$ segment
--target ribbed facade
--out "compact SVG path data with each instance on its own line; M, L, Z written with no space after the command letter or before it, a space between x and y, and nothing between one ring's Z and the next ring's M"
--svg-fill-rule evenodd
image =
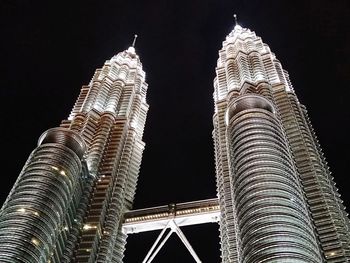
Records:
M227 36L219 55L214 83L215 112L213 119L214 127L213 136L215 148L217 188L221 211L220 232L222 261L226 263L276 262L348 262L350 258L349 250L350 246L349 220L340 199L307 115L305 107L300 104L295 94L287 73L265 43L250 30L236 25L233 31Z
M77 226L74 221L78 218L79 211L77 210L85 184L85 173L82 166L82 157L85 150L85 145L79 134L60 128L48 130L39 140L39 146L33 151L2 208L0 216L0 262L59 262L58 259L63 256L63 251L71 233L75 231Z
M124 212L131 209L134 197L144 144L142 138L148 107L146 100L147 85L145 81L145 73L133 46L129 49L114 56L96 71L89 85L83 87L68 119L62 122L61 127L50 129L41 136L37 147L30 156L0 212L0 262L24 262L28 263L41 262L61 263L66 262L122 262L127 236L120 231Z
M236 25L233 31L227 36L219 55L214 83L215 112L213 117L217 188L220 211L220 225L221 255L223 263L256 263L265 262L344 263L350 261L350 223L304 106L297 99L287 73L265 43L250 30ZM146 100L147 85L141 63L133 46L106 61L102 68L96 71L89 85L83 86L68 119L62 121L60 127L49 129L39 139L38 146L29 157L13 188L0 211L0 262L9 263L96 263L122 263L127 235L122 230L125 212L132 208L144 145L142 138L148 107Z

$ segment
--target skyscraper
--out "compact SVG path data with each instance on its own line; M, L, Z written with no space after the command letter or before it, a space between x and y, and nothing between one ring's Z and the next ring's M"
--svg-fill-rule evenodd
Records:
M319 144L309 120L306 109L298 100L287 73L265 43L250 30L237 25L226 38L220 51L216 71L214 98L215 106L213 139L215 146L217 189L221 211L220 233L223 262L266 262L271 260L286 262L348 262L350 258L350 229L349 220L324 158Z
M147 86L141 64L133 46L115 56L96 72L89 85L83 86L69 118L63 121L60 127L47 130L39 139L38 146L30 156L1 210L0 217L0 262L122 262L127 234L135 232L134 225L138 223L142 228L159 229L170 221L171 231L175 231L198 262L199 258L189 244L179 226L219 221L223 262L347 262L349 258L349 222L313 131L304 106L299 103L287 74L269 48L255 33L236 25L234 29L227 37L219 54L215 87L214 139L219 203L214 199L133 211L125 214L132 206L144 144L142 138L148 106L145 99ZM157 251L150 257L149 263L156 255Z
M60 127L47 130L39 139L38 146L31 154L1 210L0 219L0 262L58 262L120 262L123 255L126 236L120 232L122 214L132 206L144 144L142 138L148 107L146 100L147 85L140 60L132 45L126 50L116 55L106 62L102 68L96 71L89 85L83 86L79 96L68 119L63 121Z

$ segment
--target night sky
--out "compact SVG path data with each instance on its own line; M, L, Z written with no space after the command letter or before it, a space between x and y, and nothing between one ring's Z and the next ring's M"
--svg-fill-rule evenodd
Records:
M35 147L39 135L49 128L58 126L61 120L67 118L83 84L88 84L96 68L101 67L105 60L130 46L135 32L139 35L136 46L136 50L141 59L149 86L147 100L150 106L146 123L144 139L146 143L134 208L141 208L177 202L183 202L216 197L212 131L213 97L213 83L218 52L226 35L233 29L233 14L237 12L240 25L255 31L270 47L289 74L299 99L306 106L345 205L350 207L349 175L350 154L349 125L350 117L349 103L350 93L350 2L346 0L328 1L324 0L290 1L271 0L231 1L222 0L152 1L80 1L32 1L0 0L0 48L1 176L1 204L6 197L30 153ZM218 226L213 224L182 228L203 262L220 262L219 249ZM158 233L153 232L129 236L125 263L141 262ZM193 262L189 253L174 234L153 262Z

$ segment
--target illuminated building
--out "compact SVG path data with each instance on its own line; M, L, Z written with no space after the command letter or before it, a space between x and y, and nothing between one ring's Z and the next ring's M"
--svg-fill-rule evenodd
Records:
M227 36L219 53L214 84L215 113L213 118L214 126L213 136L215 147L217 182L217 188L221 213L220 231L222 262L290 262L348 262L350 258L350 225L346 212L336 188L309 120L306 109L298 100L287 73L265 43L251 31L236 24L233 31Z
M102 68L96 71L89 85L83 87L68 119L63 121L60 127L48 130L39 139L38 146L31 154L2 208L0 218L0 262L54 262L58 263L69 262L120 262L124 251L126 235L120 232L124 212L132 207L143 149L142 135L148 108L146 97L147 86L144 71L133 46L105 62Z
M38 146L31 154L0 212L0 262L101 263L122 262L127 235L147 231L162 230L143 262L151 263L172 233L176 233L197 262L202 262L179 227L205 223L220 223L221 255L223 263L286 262L348 262L350 258L350 224L304 107L297 99L287 73L265 43L250 30L236 25L233 31L227 36L219 55L214 83L215 114L213 118L218 198L136 210L131 210L134 197L144 144L142 138L147 113L145 73L133 45L105 62L104 66L96 71L89 85L83 86L69 118L61 123L60 127L47 130L39 139Z

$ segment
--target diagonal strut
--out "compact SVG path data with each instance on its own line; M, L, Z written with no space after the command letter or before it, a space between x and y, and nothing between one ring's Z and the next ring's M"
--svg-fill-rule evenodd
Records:
M184 234L181 230L177 225L173 219L170 219L168 223L163 229L150 249L142 263L151 263L160 250L162 248L173 232L175 232L183 243L194 259L196 263L202 263L198 256L187 239ZM163 238L164 234L165 234L167 229L169 229L169 231L165 237Z

